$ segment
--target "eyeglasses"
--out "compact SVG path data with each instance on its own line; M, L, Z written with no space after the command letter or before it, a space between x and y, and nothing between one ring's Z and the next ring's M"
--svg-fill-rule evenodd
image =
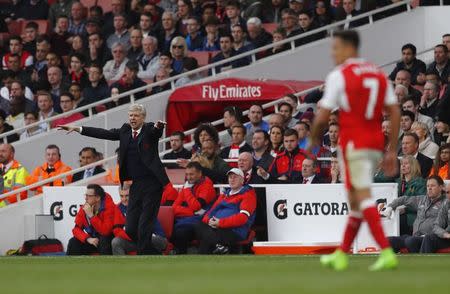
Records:
M172 48L175 49L182 49L185 47L182 45L173 45Z

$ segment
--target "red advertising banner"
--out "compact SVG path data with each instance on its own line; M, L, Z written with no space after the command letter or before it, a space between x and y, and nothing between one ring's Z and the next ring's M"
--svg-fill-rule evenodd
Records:
M317 81L295 81L265 80L253 80L230 78L205 83L182 87L174 91L170 97L167 109L167 119L168 123L167 130L168 134L178 130L183 131L196 127L200 122L210 122L218 119L222 117L224 107L229 106L237 106L244 110L248 109L253 103L258 103L263 104L278 99L287 94L296 93L321 84L323 82Z

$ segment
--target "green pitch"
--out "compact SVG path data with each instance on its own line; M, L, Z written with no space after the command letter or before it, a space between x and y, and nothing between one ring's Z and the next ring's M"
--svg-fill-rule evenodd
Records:
M10 257L0 258L0 290L1 294L68 293L153 293L206 293L210 294L227 293L270 293L274 294L297 293L359 293L363 294L372 293L383 294L388 293L405 294L420 293L449 293L450 255L422 256L400 256L400 268L392 272L369 273L367 267L376 260L374 256L351 256L351 265L348 271L341 273L336 273L320 267L318 256L168 256L146 257L82 257L78 258L60 257L56 258Z

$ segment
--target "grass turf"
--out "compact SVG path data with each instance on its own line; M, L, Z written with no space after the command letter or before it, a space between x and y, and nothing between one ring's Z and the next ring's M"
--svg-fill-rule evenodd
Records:
M176 256L124 257L0 257L0 290L2 294L53 293L177 293L272 293L276 294L293 293L363 293L398 293L448 293L448 280L450 272L450 255L422 256L412 255L400 256L400 267L394 271L374 273L368 272L367 267L375 261L376 256L352 256L350 269L339 274L319 266L318 256L244 256Z

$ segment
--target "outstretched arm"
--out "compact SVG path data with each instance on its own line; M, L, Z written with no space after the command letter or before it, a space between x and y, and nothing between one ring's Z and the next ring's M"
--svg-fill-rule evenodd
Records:
M118 129L112 129L108 130L100 128L88 127L81 127L68 125L64 125L62 126L58 126L58 129L67 131L67 135L68 134L72 132L77 132L85 136L101 139L104 139L114 141L118 141L120 138L120 130Z

